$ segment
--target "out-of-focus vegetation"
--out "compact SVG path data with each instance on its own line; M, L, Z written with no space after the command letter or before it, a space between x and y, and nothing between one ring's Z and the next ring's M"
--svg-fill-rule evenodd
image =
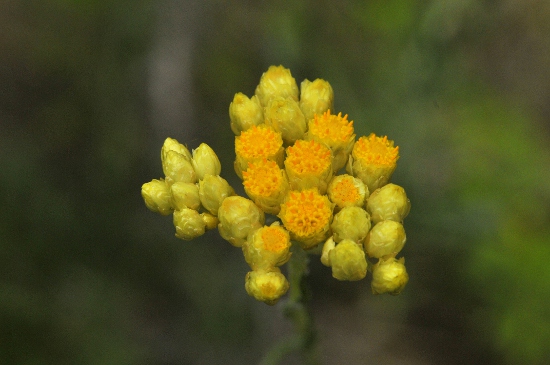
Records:
M271 64L284 64L297 80L325 78L335 90L335 107L355 121L356 134L386 134L400 146L401 157L393 181L406 189L413 206L406 223L408 242L404 250L411 281L400 297L373 297L366 283L338 283L316 262L311 267L312 304L321 342L321 357L327 363L473 363L544 364L550 362L550 265L550 22L550 3L540 0L459 1L379 0L357 1L133 1L5 1L0 4L0 283L0 363L7 364L255 364L274 340L290 332L278 310L248 299L243 284L247 269L241 254L213 232L191 243L175 239L171 221L146 211L139 193L141 184L161 175L159 149L167 134L194 149L201 142L209 143L222 158L222 175L241 191L232 169L233 139L226 110L235 92L252 94L262 72Z

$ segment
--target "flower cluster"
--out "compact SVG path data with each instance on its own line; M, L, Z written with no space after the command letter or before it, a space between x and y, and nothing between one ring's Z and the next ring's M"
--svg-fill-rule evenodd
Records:
M373 134L356 138L352 121L345 115L332 113L334 96L332 86L325 80L303 81L299 89L289 70L281 66L271 66L262 76L252 98L238 92L229 107L230 126L235 135L235 172L241 179L248 198L235 195L233 188L220 176L221 166L216 154L204 143L191 154L185 146L170 138L165 141L161 151L161 159L165 178L142 185L142 195L148 208L163 215L173 214L177 237L187 240L200 236L208 229L217 227L221 236L231 244L242 249L244 258L251 268L245 279L245 288L249 295L268 304L275 304L287 291L290 284L279 268L290 259L292 242L309 253L321 253L321 262L331 268L334 279L351 281L363 279L368 271L372 272L371 290L375 294L400 294L408 280L403 258L395 259L407 240L402 221L410 210L410 203L403 188L389 182L399 157L399 150L390 139ZM265 214L272 215L276 221L270 225L265 225ZM377 259L376 264L371 264L368 259Z

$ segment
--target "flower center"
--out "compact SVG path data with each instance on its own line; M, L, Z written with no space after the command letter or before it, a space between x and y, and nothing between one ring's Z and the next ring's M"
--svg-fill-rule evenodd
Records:
M360 195L358 189L353 182L353 177L349 177L342 179L333 186L330 194L333 202L337 202L342 204L349 203L354 203L360 199Z
M268 197L277 192L281 189L282 179L282 172L276 162L265 159L253 163L249 163L247 171L243 171L243 185L252 195Z
M291 170L296 174L307 174L320 175L330 167L331 161L331 153L329 149L323 145L313 140L309 141L297 140L294 146L287 147L287 156L285 160L285 167Z
M251 159L265 157L267 158L275 155L282 145L282 141L281 134L266 126L252 126L251 128L241 133L241 135L235 138L235 150L236 154L247 159Z
M398 147L393 147L393 141L388 140L387 136L381 137L377 137L373 132L367 137L360 137L353 147L353 156L357 159L359 159L368 164L381 165L391 165L395 163L398 158Z
M309 124L309 132L321 139L328 139L329 141L340 142L345 142L349 140L354 132L353 121L347 121L347 114L342 118L341 113L334 115L330 114L330 109L321 115L315 114L314 119Z
M285 227L291 232L300 237L307 237L313 235L322 231L329 222L332 214L332 207L327 197L318 193L317 188L300 191L294 191L290 192L288 197L281 207L280 217Z
M284 250L288 248L290 244L289 237L285 234L281 228L271 227L264 227L264 228L261 234L261 237L263 241L263 248L268 251L276 253Z

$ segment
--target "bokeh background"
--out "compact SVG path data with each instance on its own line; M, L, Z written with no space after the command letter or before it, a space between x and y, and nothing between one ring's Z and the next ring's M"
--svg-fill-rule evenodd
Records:
M323 78L335 89L335 108L353 119L358 136L374 132L394 139L402 154L392 181L405 187L413 206L405 222L408 239L403 253L411 279L405 291L397 297L371 295L368 280L343 284L331 278L330 271L314 261L308 278L323 364L545 364L550 362L550 47L550 2L542 0L315 0L280 1L88 0L1 0L0 5L0 364L159 364L255 364L276 340L292 334L292 327L280 313L280 306L269 307L248 297L243 286L247 267L240 251L221 239L215 230L190 243L176 239L170 217L161 217L146 210L140 195L141 184L162 175L159 154L163 140L170 135L194 149L203 141L211 145L223 160L222 176L239 188L232 166L234 138L229 127L228 106L237 91L251 96L262 73L272 64L290 68L296 80ZM284 363L301 363L295 355Z

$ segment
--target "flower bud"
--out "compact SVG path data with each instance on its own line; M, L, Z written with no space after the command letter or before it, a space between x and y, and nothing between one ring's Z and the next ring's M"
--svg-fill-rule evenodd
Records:
M256 299L256 300L264 302L269 305L273 305L289 290L289 283L285 276L280 271L277 267L269 271L261 270L248 272L245 278L245 288L248 294Z
M289 183L285 171L279 168L275 161L265 159L253 163L249 163L248 169L243 172L243 183L246 194L266 213L273 214L278 214L280 211L280 206L284 199L289 189Z
M235 151L236 155L235 166L235 171L242 180L242 172L247 170L249 163L260 161L264 159L275 161L282 169L284 156L283 141L279 132L275 132L272 128L265 125L261 125L257 127L255 125L235 138Z
M172 198L172 203L175 209L178 210L185 208L188 208L196 210L200 208L199 188L198 188L197 184L191 183L180 182L176 182L170 187Z
M231 122L231 128L234 134L238 136L243 131L247 130L254 125L264 124L263 109L256 95L249 99L247 96L242 93L237 93L229 107L229 114Z
M360 244L367 235L371 227L371 223L369 214L364 209L353 206L344 208L334 216L334 219L331 226L333 234L334 241L339 242L344 239L348 239Z
M298 87L295 80L292 76L289 69L287 69L282 66L270 66L266 72L264 72L256 89L255 94L258 98L262 106L266 107L271 99L275 97L281 97L285 98L289 97L296 101L298 100L299 92Z
M343 281L355 281L363 279L366 275L367 271L367 263L364 251L360 245L350 240L346 239L338 243L334 249L330 250L329 254L329 258L332 269L332 274L334 278Z
M410 210L410 202L406 195L404 189L400 186L393 184L388 184L374 191L369 198L366 206L367 210L371 215L372 220L375 224L384 220L392 220L400 223L408 214Z
M200 215L204 222L207 230L209 230L213 229L217 227L219 223L219 218L209 213L201 213Z
M329 267L331 266L330 257L330 253L335 247L335 243L332 236L327 239L327 240L324 244L322 249L321 260L322 264Z
M373 294L381 294L388 293L392 295L398 295L405 287L409 279L404 263L404 257L398 260L393 257L386 259L380 259L378 263L373 266L371 287Z
M205 224L199 213L195 210L187 208L182 208L184 209L174 211L173 218L173 222L176 229L176 237L185 240L191 240L204 234L205 232Z
M218 228L221 237L230 242L233 246L240 247L245 243L249 234L263 226L265 221L265 215L251 200L238 196L232 196L223 200L218 212L219 223Z
M331 152L329 148L316 141L310 141L298 140L293 146L289 146L286 150L287 156L284 163L291 189L296 190L301 190L315 188L323 195L326 191L329 183L333 176L332 161Z
M221 172L221 164L215 152L205 143L201 143L198 148L193 150L193 156L192 163L197 175L198 180L202 180L206 174L214 175L219 175Z
M278 224L272 224L274 225L261 227L248 236L246 243L242 247L243 253L246 261L253 270L258 270L263 269L267 270L273 267L282 265L288 261L291 255L290 250L291 243L288 231Z
M163 163L166 158L168 151L174 151L181 154L182 155L189 161L191 161L192 157L190 152L189 151L184 145L179 143L176 139L171 138L167 138L164 143L161 149L161 160Z
M308 120L313 119L315 114L322 115L326 110L333 109L334 93L332 87L327 81L321 79L317 79L312 82L306 79L301 83L300 92L300 107L307 121Z
M214 215L218 215L218 210L224 199L235 194L233 189L225 179L218 175L211 175L207 174L203 179L199 181L199 197L203 207Z
M194 169L191 163L185 157L185 156L173 150L166 151L165 160L162 163L163 170L166 177L166 184L171 185L176 182L196 183L196 174Z
M298 104L294 99L290 98L274 97L266 106L264 112L265 124L271 127L277 132L281 133L283 141L288 145L292 144L297 140L303 138L305 133L307 130L307 122Z
M390 220L385 220L376 224L368 234L364 242L365 251L369 257L381 258L388 255L394 255L401 251L406 241L405 229L401 223Z
M171 196L170 189L164 180L157 180L155 179L150 182L146 183L142 185L141 193L147 208L154 212L158 213L162 215L168 215L173 212Z
M348 206L352 206L363 207L365 200L369 194L368 188L366 186L361 180L350 175L342 174L333 177L328 186L327 193L329 198L336 206L336 211Z
M378 137L373 133L367 137L360 137L355 143L346 167L347 172L352 175L361 179L367 186L370 192L388 183L396 167L396 162L399 158L398 147L394 147L394 142L385 137Z

